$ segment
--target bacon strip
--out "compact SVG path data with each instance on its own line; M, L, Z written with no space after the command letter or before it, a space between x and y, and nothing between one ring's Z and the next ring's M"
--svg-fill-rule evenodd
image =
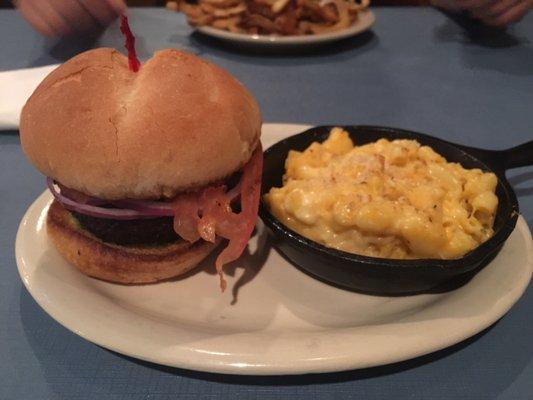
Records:
M223 292L226 287L226 282L223 276L223 266L239 258L245 249L253 231L257 217L259 204L263 157L260 144L254 152L250 160L244 167L241 179L237 186L227 193L225 185L209 186L200 191L180 195L173 202L174 214L174 228L177 234L187 241L192 242L202 239L213 243L217 235L229 240L228 245L218 256L215 265L220 278L220 285ZM231 202L240 197L241 212L237 213L232 212Z

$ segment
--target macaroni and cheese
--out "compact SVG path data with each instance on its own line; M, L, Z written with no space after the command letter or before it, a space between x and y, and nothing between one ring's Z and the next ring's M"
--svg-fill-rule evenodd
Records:
M451 259L460 257L480 245L493 235L493 223L499 200L495 194L497 178L493 173L486 173L478 169L466 169L457 163L450 163L430 148L412 140L381 140L355 147L346 131L334 127L325 143L312 143L304 152L290 151L286 161L282 188L272 188L265 198L272 214L288 227L306 237L329 247L368 256L400 259L431 258Z

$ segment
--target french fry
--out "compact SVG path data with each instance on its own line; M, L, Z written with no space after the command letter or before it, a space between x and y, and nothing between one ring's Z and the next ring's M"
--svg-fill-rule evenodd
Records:
M243 21L243 25L246 27L254 27L258 28L260 33L267 34L272 34L278 32L277 28L273 21L259 14L245 14Z
M236 6L240 4L244 4L244 0L202 0L203 3L206 3L218 8L227 8Z
M227 30L231 32L237 33L241 33L245 31L243 29L239 27L239 25L241 21L241 17L239 16L232 16L234 17L218 19L214 20L211 24L212 27L219 29Z
M272 4L271 9L273 13L277 14L283 10L288 4L290 0L277 0Z
M201 2L200 7L205 14L211 15L215 18L222 18L240 14L246 11L246 5L242 3L232 7L222 8L215 7L209 3Z

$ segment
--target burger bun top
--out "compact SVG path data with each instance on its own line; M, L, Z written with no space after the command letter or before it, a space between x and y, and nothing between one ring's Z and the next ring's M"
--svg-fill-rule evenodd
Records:
M23 150L32 163L44 174L70 188L104 199L150 199L171 198L180 192L202 186L225 178L247 163L258 143L261 129L261 115L257 103L243 85L222 69L191 54L176 50L160 50L135 73L128 69L128 58L114 49L101 48L82 53L63 64L46 77L28 100L21 113L20 136Z

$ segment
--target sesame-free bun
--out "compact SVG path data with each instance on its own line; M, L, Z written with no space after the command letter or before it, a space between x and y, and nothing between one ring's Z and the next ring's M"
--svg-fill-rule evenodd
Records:
M183 241L163 246L121 246L103 242L81 228L71 213L62 207L58 202L54 201L48 211L46 224L48 236L60 254L70 263L83 273L89 276L113 282L127 284L151 283L181 275L189 271L205 258L217 245L209 242L199 241L193 244Z
M222 69L191 54L176 50L157 51L136 73L129 70L127 57L112 48L101 48L82 53L63 64L47 76L28 100L21 113L20 132L22 147L27 156L41 172L68 187L104 199L138 198L143 199L171 198L181 191L211 183L229 176L248 161L259 140L261 124L261 115L257 104L249 92L234 78Z

